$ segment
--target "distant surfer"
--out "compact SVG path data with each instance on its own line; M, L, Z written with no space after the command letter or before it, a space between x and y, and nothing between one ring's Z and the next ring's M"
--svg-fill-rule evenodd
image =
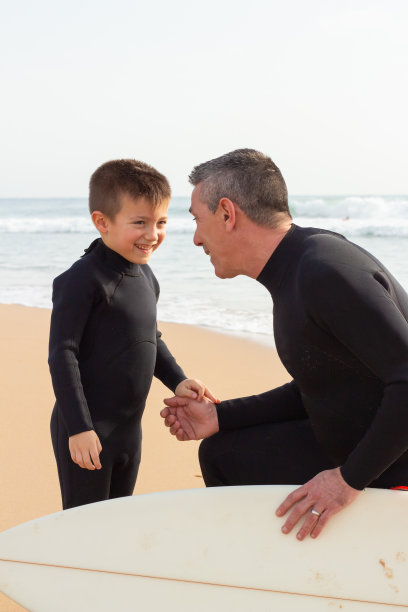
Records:
M242 148L195 167L190 176L193 189L190 210L197 224L193 242L207 253L218 277L229 278L242 274L257 280L269 290L274 304L274 333L277 352L293 380L289 383L259 395L225 401L217 405L208 400L200 403L182 398L169 398L161 413L171 433L180 440L203 439L199 453L202 472L207 486L261 484L301 484L277 509L278 517L290 512L281 530L288 534L300 520L297 536L301 541L308 534L316 538L330 517L351 503L365 487L391 488L408 486L408 295L381 263L367 252L338 234L320 229L299 227L292 223L285 182L279 170L270 158L254 150ZM224 372L229 368L219 353L217 357Z
M51 419L51 433L58 471L64 509L99 501L133 494L141 457L141 420L153 376L158 378L177 395L201 398L204 394L215 400L210 391L199 380L187 378L162 339L156 323L156 305L159 295L159 285L147 263L164 239L171 191L166 177L145 163L130 159L108 161L95 171L90 180L89 206L92 220L101 237L92 243L81 258L54 280L50 340L49 363L56 400Z

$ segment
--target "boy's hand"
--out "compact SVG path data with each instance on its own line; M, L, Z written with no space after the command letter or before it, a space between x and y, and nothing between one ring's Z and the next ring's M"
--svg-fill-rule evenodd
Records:
M102 467L99 459L99 455L102 450L102 446L96 433L94 430L89 430L69 437L69 448L72 460L82 468L90 470L101 469Z
M201 381L197 379L186 379L179 383L175 390L175 395L179 397L186 397L200 401L205 397L209 399L215 403L220 403L220 400L214 396L210 389Z

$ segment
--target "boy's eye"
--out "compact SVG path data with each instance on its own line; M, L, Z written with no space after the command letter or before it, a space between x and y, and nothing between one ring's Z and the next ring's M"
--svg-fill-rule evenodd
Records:
M137 225L143 225L144 223L144 221L142 220L139 220L132 222Z
M161 220L163 221L159 221L159 225L165 225L167 224L167 220Z

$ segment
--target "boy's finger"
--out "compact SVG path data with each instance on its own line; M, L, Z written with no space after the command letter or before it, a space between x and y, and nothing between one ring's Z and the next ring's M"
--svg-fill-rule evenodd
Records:
M76 454L76 459L75 461L79 467L84 468L85 468L84 461L83 463L82 453L79 451L77 451Z
M92 462L91 459L89 452L90 451L84 451L82 454L82 459L83 467L89 470L93 470L96 468L95 467Z
M204 395L213 402L215 403L219 403L219 399L215 397L215 396L210 389L206 387Z
M99 453L96 447L95 449L91 451L91 457L93 464L97 470L102 468L99 457Z
M199 393L198 393L193 390L186 390L183 396L183 397L187 397L191 399L195 399L199 398L200 400L200 396Z

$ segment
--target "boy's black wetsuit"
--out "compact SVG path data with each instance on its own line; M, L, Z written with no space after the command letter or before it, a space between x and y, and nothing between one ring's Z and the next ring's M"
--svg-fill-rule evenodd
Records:
M221 432L202 442L199 454L206 485L286 483L302 484L324 469L340 466L345 481L357 490L369 486L384 488L408 484L408 295L378 260L340 235L318 229L293 226L267 263L257 280L270 291L274 305L274 330L277 352L294 381L259 395L222 402L217 408Z
M53 281L53 309L51 323L49 363L56 400L51 420L52 441L57 462L64 509L83 504L132 494L138 471L141 449L141 420L153 375L157 377L172 390L186 377L170 353L157 330L156 317L156 305L159 293L158 283L148 265L132 264L98 240L94 241L81 259ZM95 429L103 447L100 457L102 469L91 471L81 468L71 460L68 445L68 437L90 429Z

